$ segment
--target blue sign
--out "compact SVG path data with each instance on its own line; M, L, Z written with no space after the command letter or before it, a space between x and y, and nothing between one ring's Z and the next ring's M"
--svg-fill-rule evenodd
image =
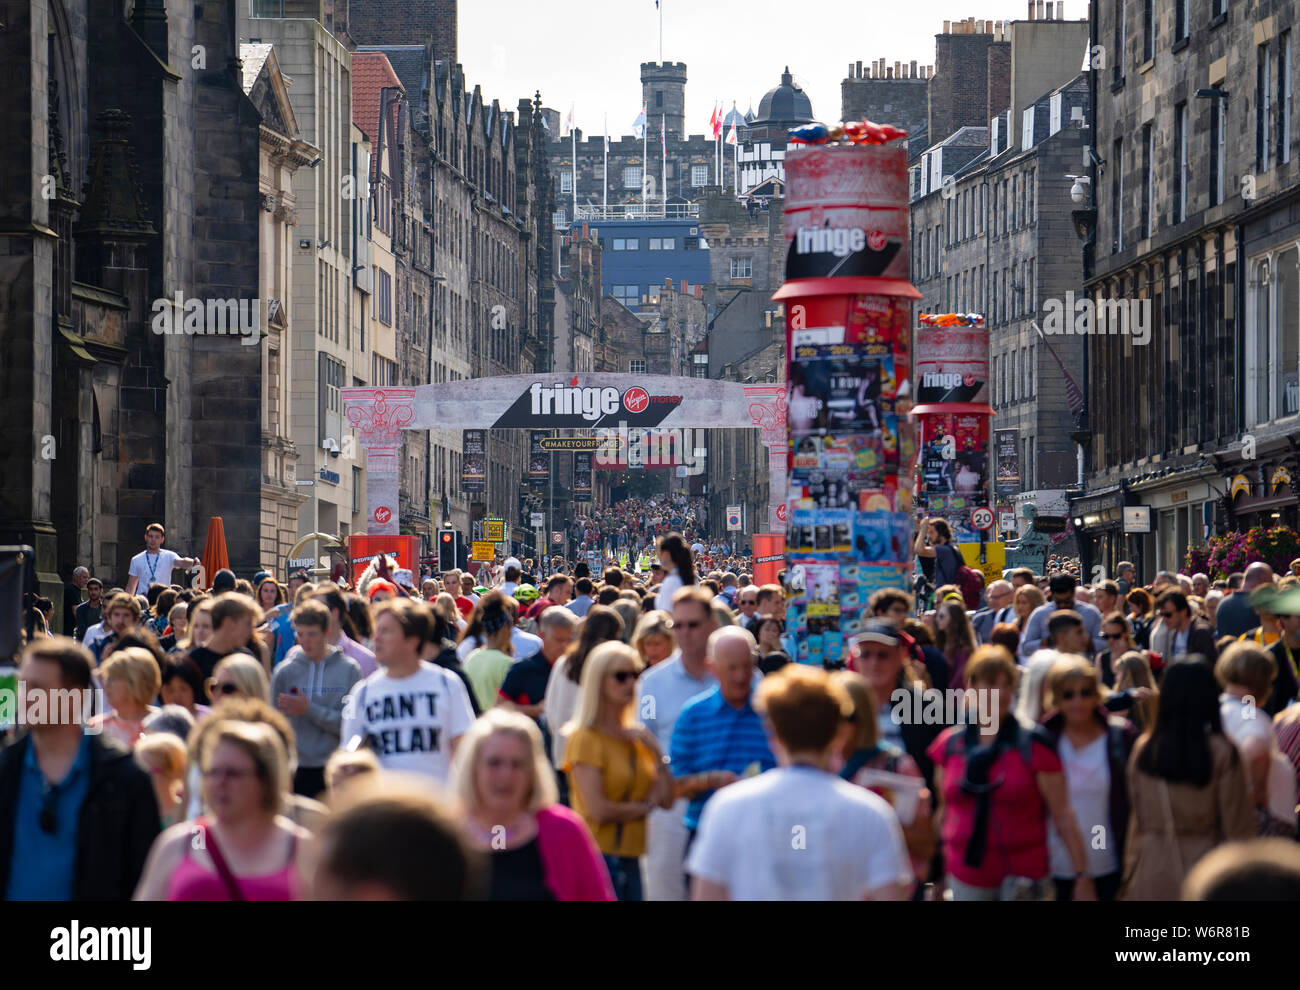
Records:
M319 477L321 480L336 484L340 483L340 477L339 473L322 468L319 473Z

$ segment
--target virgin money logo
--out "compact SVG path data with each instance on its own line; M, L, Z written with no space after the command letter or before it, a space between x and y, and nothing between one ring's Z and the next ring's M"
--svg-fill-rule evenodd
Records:
M868 247L873 251L879 251L883 250L887 242L887 238L884 232L879 230L873 230L868 234L867 243Z
M778 519L783 523L785 523L787 519L787 510L788 512L787 504L783 503L776 506L776 514Z
M967 388L974 386L977 380L976 376L971 374L963 375L963 383Z
M386 506L381 506L377 507L374 513L374 517L375 521L382 524L388 522L391 518L391 510Z
M638 386L629 389L623 394L622 401L624 406L630 413L640 413L645 411L649 404L649 396L645 389Z

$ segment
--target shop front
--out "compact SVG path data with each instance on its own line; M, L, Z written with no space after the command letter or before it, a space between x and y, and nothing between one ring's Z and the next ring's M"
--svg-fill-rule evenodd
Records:
M1090 582L1116 576L1116 564L1123 560L1131 560L1141 569L1141 565L1126 538L1123 527L1126 493L1119 484L1095 491L1069 496L1069 509L1078 546L1082 580Z

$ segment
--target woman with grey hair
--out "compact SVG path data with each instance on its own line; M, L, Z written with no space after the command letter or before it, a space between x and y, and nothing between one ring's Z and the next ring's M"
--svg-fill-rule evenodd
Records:
M1044 698L1048 685L1048 675L1055 663L1070 656L1054 650L1042 649L1035 652L1028 663L1020 680L1015 712L1016 717L1027 726L1037 724L1045 713Z

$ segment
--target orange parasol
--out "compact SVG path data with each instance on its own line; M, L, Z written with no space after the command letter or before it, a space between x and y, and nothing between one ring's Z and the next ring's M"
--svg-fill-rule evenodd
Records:
M210 589L214 578L219 570L230 567L222 517L211 517L209 523L205 544L201 559L202 567L200 574L200 583L204 589Z

